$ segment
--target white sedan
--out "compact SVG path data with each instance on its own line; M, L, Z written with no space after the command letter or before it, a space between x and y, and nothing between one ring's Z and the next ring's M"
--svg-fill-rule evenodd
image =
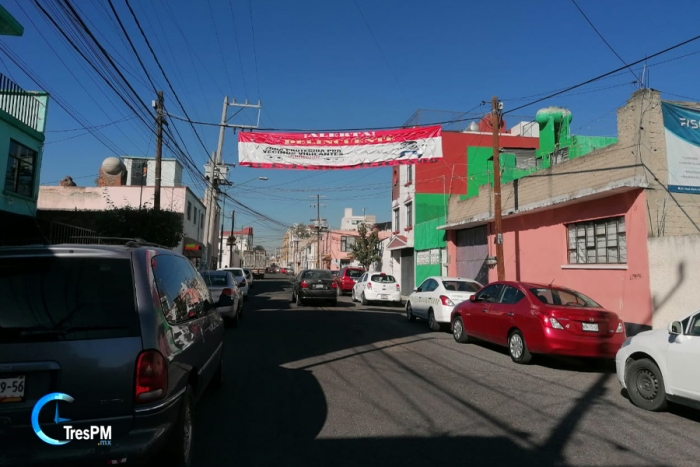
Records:
M376 302L390 302L397 306L402 305L400 285L396 281L395 277L384 273L370 272L365 272L357 281L352 290L352 301L361 301L362 305L367 305L369 301Z
M416 317L428 320L429 328L435 332L440 329L442 325L449 325L451 318L451 312L456 305L468 299L483 287L480 283L470 279L455 277L432 276L425 279L421 285L409 296L406 306L406 314L409 321L414 321Z
M652 411L660 411L666 408L668 401L690 406L700 408L700 371L697 364L700 359L700 309L682 320L670 323L668 328L642 332L625 340L616 356L617 378L621 385L626 388L631 401L640 408Z

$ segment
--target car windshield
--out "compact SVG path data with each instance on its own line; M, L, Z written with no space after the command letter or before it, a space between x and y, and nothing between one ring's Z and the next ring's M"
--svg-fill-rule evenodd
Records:
M568 289L563 289L544 287L542 288L534 288L528 289L534 294L537 299L546 304L560 306L568 306L585 307L602 308L600 305L588 297L579 292Z
M448 291L469 292L477 292L481 287L480 285L474 282L465 281L449 280L444 280L443 283L444 289Z
M305 279L332 279L332 275L331 275L330 271L322 270L314 270L310 271L307 271L303 273L302 278Z
M395 283L396 281L394 277L395 276L386 275L376 274L371 276L371 282L382 283Z
M346 272L346 276L353 278L358 278L362 276L364 272L365 271L359 270L347 270Z
M244 274L243 270L239 269L232 269L227 271L230 272L236 277L243 277L244 275Z
M2 301L0 308L0 342L20 342L57 339L72 340L136 336L139 332L138 315L136 311L133 275L130 259L86 257L32 257L20 259L0 259L0 294Z
M207 285L208 286L223 286L228 285L227 274L217 274L201 273L202 277Z

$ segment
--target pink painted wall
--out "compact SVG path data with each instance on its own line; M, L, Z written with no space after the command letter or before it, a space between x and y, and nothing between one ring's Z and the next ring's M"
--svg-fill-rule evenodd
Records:
M340 266L333 264L333 260L348 259L349 252L345 252L341 251L341 237L359 236L356 230L332 230L324 236L322 243L322 255L326 255L330 254L331 258L330 270L338 270ZM383 240L391 236L391 232L385 231L378 231L379 240Z
M569 287L588 295L606 308L617 313L625 322L647 325L651 325L652 308L649 273L649 261L647 247L647 232L644 190L636 190L603 198L503 220L506 280L515 280L554 284ZM622 215L626 216L627 270L597 269L563 269L562 265L568 265L567 234L566 224ZM450 274L456 273L456 262L451 260L457 255L453 242L447 242L450 255ZM488 240L489 254L495 256L494 234L490 229ZM494 268L489 271L489 281L497 280L497 272Z

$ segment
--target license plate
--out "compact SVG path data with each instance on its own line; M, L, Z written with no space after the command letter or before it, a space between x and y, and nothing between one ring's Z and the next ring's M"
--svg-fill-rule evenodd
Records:
M599 332L599 328L598 323L582 323L583 328L582 326L583 331Z
M324 285L322 284L314 284L313 287L315 289L323 289L324 287Z
M387 295L380 295L380 299L381 299L385 300L389 298L389 296Z
M0 378L0 403L11 402L21 402L24 396L25 386L25 375L8 378Z

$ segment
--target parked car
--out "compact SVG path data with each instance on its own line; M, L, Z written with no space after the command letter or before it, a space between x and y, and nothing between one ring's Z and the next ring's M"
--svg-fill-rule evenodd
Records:
M365 271L363 268L353 267L346 267L341 269L335 278L337 285L337 294L340 296L346 293L351 293L358 279L363 275Z
M337 285L332 276L328 270L314 269L302 270L299 275L292 280L292 295L291 300L298 306L302 306L308 301L323 301L327 302L333 306L337 306L337 292L336 294Z
M253 288L254 282L254 277L252 273L252 270L247 268L243 268L243 269L249 288Z
M339 272L338 270L334 270L330 271L332 276L333 276L334 279L338 276Z
M457 342L464 343L476 338L508 347L512 360L517 363L528 363L534 354L553 354L582 357L614 358L626 337L624 324L617 314L609 311L582 293L567 288L521 282L497 282L488 285L454 308L451 319L453 337Z
M425 279L419 287L415 288L409 297L406 304L406 315L409 320L414 321L416 317L426 319L431 330L437 331L443 326L449 325L454 307L460 303L468 299L483 287L479 282L469 279L457 277L449 277L433 276Z
M370 273L368 272L363 274L354 286L351 293L353 302L360 301L364 306L371 302L387 302L397 306L402 306L400 285L396 281L395 277L384 273Z
M280 268L279 272L282 274L287 274L287 269L285 268Z
M247 300L248 295L250 286L246 278L244 270L241 268L224 268L218 270L223 271L227 271L232 273L237 283L242 295L244 300Z
M96 465L143 462L185 466L191 463L195 403L211 383L222 385L224 322L201 276L183 255L135 241L119 245L62 245L0 248L0 355L0 419L3 425L0 440L0 465L71 464L87 462ZM81 431L100 426L112 428L109 449L98 445L104 437L95 435L92 441L66 439L66 422Z
M217 309L224 319L230 323L233 327L237 327L240 319L243 315L243 296L232 273L227 271L203 271L201 274L208 288L211 295L214 299L218 299L219 305Z
M631 401L640 408L652 411L660 411L665 409L668 401L700 409L700 372L697 368L697 363L700 359L700 309L678 321L671 322L667 328L643 332L625 340L616 356L617 378L621 385L626 388Z

